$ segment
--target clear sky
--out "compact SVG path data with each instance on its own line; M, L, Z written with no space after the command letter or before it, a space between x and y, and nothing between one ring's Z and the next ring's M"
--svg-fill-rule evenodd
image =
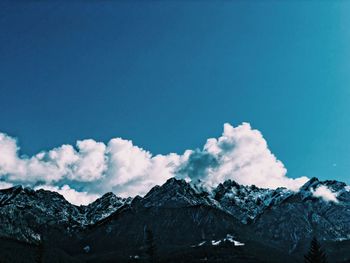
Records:
M181 153L186 149L202 147L208 137L220 136L225 121L237 125L245 121L262 132L272 152L285 164L290 177L304 176L337 179L350 183L350 51L350 1L183 1L77 1L0 1L0 131L18 138L22 154L30 155L65 143L74 144L76 140L90 138L105 142L114 137L124 137L155 154L172 152Z

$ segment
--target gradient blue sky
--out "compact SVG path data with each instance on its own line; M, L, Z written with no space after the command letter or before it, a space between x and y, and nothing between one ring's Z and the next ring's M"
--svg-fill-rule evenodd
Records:
M0 1L0 130L18 138L22 153L30 155L66 143L74 144L76 140L87 138L104 141L117 136L133 140L135 144L155 153L182 152L186 149L201 147L207 138L220 136L224 121L237 125L244 120L263 133L272 151L286 166L290 177L304 176L336 179L350 182L350 116L350 1L214 1L52 1Z

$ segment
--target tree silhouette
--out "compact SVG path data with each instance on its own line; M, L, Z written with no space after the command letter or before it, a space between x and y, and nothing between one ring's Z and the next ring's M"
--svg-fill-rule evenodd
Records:
M304 257L305 261L305 263L327 263L327 257L325 252L318 241L317 241L316 237L314 237L311 242L310 248L308 252Z
M145 251L149 262L151 263L155 263L156 261L156 247L154 239L153 232L147 227L145 231Z
M41 240L40 240L38 246L37 251L38 249L37 253L36 262L39 263L43 263L43 259L44 249L43 241Z
M40 234L40 239L38 240L37 247L37 251L35 261L37 263L42 263L44 262L45 244L45 236L46 236L44 231L43 230Z

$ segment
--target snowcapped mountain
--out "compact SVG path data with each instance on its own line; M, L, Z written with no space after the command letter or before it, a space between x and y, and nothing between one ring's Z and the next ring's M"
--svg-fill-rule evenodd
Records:
M317 178L313 178L302 187L300 191L293 194L279 204L272 206L258 217L254 223L254 227L257 233L267 239L274 243L285 247L291 253L296 252L306 246L308 241L312 236L316 236L320 240L331 242L344 241L350 239L350 193L346 184L335 181L328 181L320 182ZM319 188L327 190L325 197L319 196L316 193ZM336 196L334 201L326 201L329 194Z
M141 204L145 207L159 206L162 207L173 207L177 208L182 207L186 207L199 205L208 206L217 206L216 201L210 198L208 192L201 191L191 185L183 180L178 180L174 178L170 178L163 186L156 186L150 190L148 194L145 195L145 197L140 199Z
M144 250L145 235L147 228L152 230L160 257L167 262L179 262L187 258L187 262L199 262L205 256L208 261L223 260L242 262L278 262L287 255L291 262L298 262L307 248L311 238L315 236L327 246L330 255L338 255L331 258L336 262L345 262L350 259L350 253L346 252L338 253L340 249L347 251L350 245L350 188L344 183L335 181L320 181L316 178L311 178L297 193L284 188L272 189L264 189L254 186L244 186L230 180L218 185L214 190L208 192L197 186L172 177L164 185L153 187L146 196L122 199L112 193L108 193L87 206L76 206L69 203L58 193L42 190L34 190L18 186L0 191L0 238L6 243L16 240L34 247L44 243L47 250L62 251L66 262L68 258L83 262L87 261L102 262L117 258L119 262L128 262L131 256L141 258ZM270 258L271 253L275 256L274 260Z
M6 237L28 242L36 242L40 241L40 233L46 228L54 227L64 229L64 231L70 232L85 228L90 225L92 225L108 216L125 204L130 203L131 198L125 199L117 197L112 193L108 193L87 206L75 206L66 201L63 196L57 193L40 189L35 191L29 188L24 188L21 186L16 186L11 188L0 191L0 222L1 226L0 233L0 237Z
M212 195L214 199L218 201L223 208L230 213L244 224L251 222L259 215L271 206L279 204L289 197L294 194L293 192L288 190L284 188L279 188L275 190L258 188L254 185L250 186L244 186L240 185L233 181L229 180L222 183L224 184L219 184L217 188L213 190Z
M81 206L81 221L83 225L92 225L106 218L110 215L116 211L125 204L129 204L132 200L132 198L121 198L110 192L103 195L103 196L87 206Z

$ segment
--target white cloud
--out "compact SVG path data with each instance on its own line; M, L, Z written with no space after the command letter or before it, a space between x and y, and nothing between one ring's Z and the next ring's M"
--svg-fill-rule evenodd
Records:
M103 143L99 142L95 142L94 140L88 139L90 140L78 141L77 144L79 155L75 164L72 172L70 175L71 179L82 181L94 181L101 178L103 174L107 167L106 164L106 157L105 155L106 147Z
M16 140L10 137L5 134L0 133L0 175L6 175L19 174L24 175L25 171L23 165L21 165L20 161L18 158L17 153L18 149L17 145Z
M337 203L338 201L337 197L337 193L330 190L327 186L321 185L320 186L315 189L316 190L311 190L313 195L314 196L320 198L321 198L326 201L331 201Z
M153 155L149 152L134 145L131 141L118 138L111 139L107 144L90 139L77 142L76 146L64 145L45 152L41 152L31 157L18 156L19 148L15 139L4 134L0 133L0 180L9 184L21 184L34 187L39 185L60 192L69 200L75 203L85 203L108 191L112 191L121 196L143 195L154 185L163 183L171 177L175 176L191 180L199 179L209 186L214 186L228 179L232 179L242 184L254 184L261 187L275 188L281 186L296 190L307 181L306 177L291 179L286 176L287 171L283 164L270 151L265 140L260 132L251 128L247 122L237 127L225 123L223 134L218 138L208 139L202 150L188 150L183 154Z
M5 182L0 182L0 189L6 189L14 186L13 185L13 184Z
M228 179L232 179L241 184L248 185L254 184L260 187L275 188L282 186L294 190L296 190L309 179L305 177L294 179L288 178L286 175L287 171L282 162L276 159L269 149L266 142L261 133L257 130L252 129L248 123L244 123L238 127L234 127L227 123L224 126L224 131L221 137L208 139L202 151L193 151L189 157L187 162L183 164L179 172L189 177L201 179L209 186L214 186Z
M118 138L114 138L108 143L106 151L108 170L107 168L105 179L103 180L102 189L106 191L112 190L119 195L124 197L145 194L152 187L158 184L161 184L174 175L174 171L179 162L180 158L177 154L161 155L152 156L151 153L133 145L131 141Z

